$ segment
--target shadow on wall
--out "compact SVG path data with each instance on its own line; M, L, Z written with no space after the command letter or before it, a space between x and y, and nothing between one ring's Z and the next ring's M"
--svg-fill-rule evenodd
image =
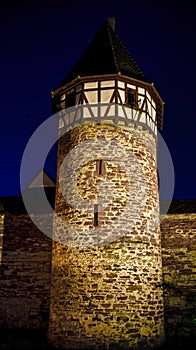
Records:
M1 238L2 246L0 285L0 327L31 329L46 329L48 325L49 311L50 289L51 258L52 240L39 231L25 212L24 207L21 203L19 197L15 207L15 200L10 198L4 201L5 207L11 212L5 211L4 218L4 227L3 238ZM45 220L47 214L39 215L39 220ZM48 225L52 225L52 218L47 217L47 221Z

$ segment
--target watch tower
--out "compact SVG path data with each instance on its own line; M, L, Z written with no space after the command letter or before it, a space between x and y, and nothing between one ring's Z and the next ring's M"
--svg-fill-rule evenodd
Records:
M58 144L57 182L55 211L58 216L54 220L54 230L50 306L50 321L48 335L50 343L62 349L145 349L155 348L164 341L161 249L159 219L159 203L157 173L157 128L162 129L163 103L153 84L144 76L123 45L115 32L114 19L109 19L103 25L78 61L63 81L53 92L53 111L58 112L60 137Z

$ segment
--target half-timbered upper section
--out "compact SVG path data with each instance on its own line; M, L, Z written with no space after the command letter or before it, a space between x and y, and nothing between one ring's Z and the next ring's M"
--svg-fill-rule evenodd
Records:
M55 113L59 111L75 105L79 106L83 105L83 114L87 118L91 118L95 121L99 119L111 119L110 116L114 114L111 110L112 105L119 104L118 115L118 119L123 124L128 125L131 120L138 123L144 124L156 133L157 126L162 130L163 108L163 102L153 84L144 76L127 51L114 31L114 19L109 19L100 29L83 54L60 85L53 91L53 112ZM103 106L101 115L96 109L98 104ZM110 108L106 108L106 104L110 104ZM105 109L103 114L104 104Z

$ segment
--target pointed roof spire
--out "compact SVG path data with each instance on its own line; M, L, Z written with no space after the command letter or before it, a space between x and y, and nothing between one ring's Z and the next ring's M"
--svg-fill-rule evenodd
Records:
M115 19L113 16L112 18L108 18L108 22L111 27L115 33Z
M30 189L42 187L46 188L47 187L55 187L55 183L51 176L47 173L45 169L41 169L34 177L26 187L25 190Z
M67 76L58 87L65 85L78 77L90 76L94 75L115 74L121 73L123 75L142 81L150 83L150 82L144 75L134 61L124 46L115 32L115 18L109 18L101 27L87 48L79 59L70 71Z

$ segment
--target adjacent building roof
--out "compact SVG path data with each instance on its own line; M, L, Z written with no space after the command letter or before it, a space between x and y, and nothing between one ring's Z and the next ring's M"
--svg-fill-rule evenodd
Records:
M170 205L169 207L168 214L187 214L196 213L196 200L192 199L189 200L187 199L183 200L172 200ZM160 202L160 208L161 214L164 213L165 213L165 206L167 209L168 203L168 202L163 200L161 201Z
M24 205L23 200L21 195L17 195L19 196L1 197L0 198L0 213L6 211L4 212L8 212L12 214L27 214L26 209ZM196 212L196 200L192 199L193 200L172 200L171 204L167 213L168 214L195 214ZM47 190L46 195L50 204L52 208L54 208L55 198L55 187L49 187ZM29 194L30 198L34 199L35 197L39 196L39 188L35 188L33 189L29 189ZM160 210L161 214L166 214L165 209L165 205L167 209L168 207L168 202L166 201L161 201L160 204ZM45 209L43 206L43 210L37 213L41 213L39 214L45 213Z
M26 187L26 189L41 187L45 187L43 188L50 187L56 187L55 182L52 178L47 172L45 169L41 169L30 182Z
M41 189L44 189L47 198L52 208L54 208L55 196L55 191L56 187L55 180L49 175L45 169L41 169L33 178L29 183L18 196L14 196L0 197L0 211L6 211L12 214L26 214L26 208L23 201L22 193L26 192L25 193L25 197L29 199L28 200L36 202L37 201L39 202L39 206L35 209L35 213L45 213L47 209L44 205L44 202L42 207L41 205L42 195ZM39 211L41 207L41 212Z
M62 82L57 88L67 84L78 77L109 74L116 74L120 73L123 75L142 81L150 83L136 64L124 46L117 35L114 30L114 19L108 19L102 26L97 33L87 48L79 59Z

